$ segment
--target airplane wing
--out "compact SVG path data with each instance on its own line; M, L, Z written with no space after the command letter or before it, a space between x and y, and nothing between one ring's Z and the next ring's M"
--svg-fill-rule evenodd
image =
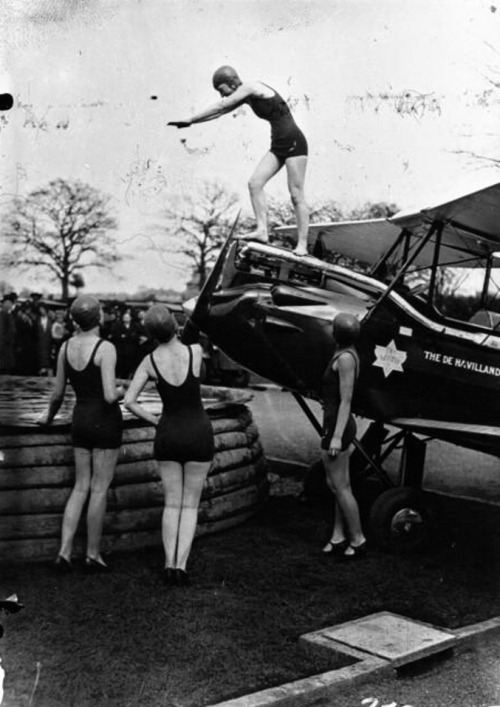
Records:
M419 434L449 442L457 445L475 450L498 455L498 441L500 437L500 427L470 424L438 420L415 418L393 418L388 424Z
M322 248L326 251L361 260L367 264L373 265L383 256L392 245L402 229L384 218L353 221L345 221L318 223L311 224L309 228L309 239L316 243L320 239ZM276 229L279 235L296 237L296 227L286 226Z
M474 192L461 195L436 205L424 208L417 212L400 212L391 217L391 222L402 227L412 230L424 221L428 223L438 220L445 223L445 230L456 237L474 238L486 241L494 251L500 247L500 182L496 182Z
M317 250L319 240L323 258L329 254L338 254L357 259L372 266L390 249L403 229L410 231L415 238L421 238L428 230L430 223L437 220L444 224L441 243L440 264L474 267L476 259L485 259L490 253L500 250L500 182L495 182L479 190L451 198L436 205L423 208L401 211L388 219L371 219L359 221L346 221L311 224L309 231L309 239ZM428 267L432 264L434 252L434 238L421 252L414 263L421 267ZM275 230L282 235L296 237L296 227L282 227Z

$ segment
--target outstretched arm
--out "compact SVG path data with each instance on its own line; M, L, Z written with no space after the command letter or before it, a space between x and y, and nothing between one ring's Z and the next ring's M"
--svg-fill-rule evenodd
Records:
M207 122L218 118L234 110L245 102L255 92L255 88L250 84L242 84L229 96L225 97L203 110L197 113L189 119L178 121L172 121L167 124L180 128L184 128L196 123Z

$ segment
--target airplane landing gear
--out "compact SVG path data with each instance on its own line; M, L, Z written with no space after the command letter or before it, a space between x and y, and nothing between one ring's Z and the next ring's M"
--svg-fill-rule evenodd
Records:
M374 502L370 512L369 521L369 536L378 547L390 551L403 553L420 551L426 547L432 536L433 519L428 500L420 490L407 487L396 487L383 492Z
M426 448L426 441L407 431L400 431L390 437L384 427L378 423L371 423L361 442L356 443L357 453L365 459L365 472L386 485L372 503L368 518L368 535L379 548L394 552L408 553L423 550L431 540L434 526L432 509L429 499L421 489L423 480ZM402 449L397 478L391 480L382 467L383 462L397 448ZM373 439L378 439L378 446L373 445Z
M378 548L392 552L411 553L423 550L431 540L434 527L433 514L429 499L421 489L424 469L426 442L408 431L400 431L392 435L381 423L371 423L360 441L355 441L355 449L351 456L351 484L358 503L364 527L369 538ZM317 461L309 468L304 481L303 499L312 503L330 506L334 497L326 485L324 468L321 461ZM399 470L395 479L388 475L383 467L384 460L398 448L401 452Z

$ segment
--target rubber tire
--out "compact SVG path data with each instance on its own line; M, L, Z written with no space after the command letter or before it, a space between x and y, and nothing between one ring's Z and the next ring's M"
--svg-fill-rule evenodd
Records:
M381 549L399 553L413 553L421 551L429 544L433 530L433 517L427 498L421 490L405 487L397 487L383 492L375 501L370 512L369 525L370 540ZM397 514L408 509L417 514L422 521L411 526L418 529L416 533L406 532L398 533L394 527Z

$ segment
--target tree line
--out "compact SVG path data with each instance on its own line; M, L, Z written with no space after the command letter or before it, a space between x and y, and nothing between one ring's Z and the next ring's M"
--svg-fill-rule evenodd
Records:
M78 289L85 285L83 274L88 267L111 269L123 259L114 236L118 226L110 198L95 188L78 180L55 179L43 187L32 191L24 197L15 197L3 221L3 235L8 248L2 257L3 266L18 271L42 271L51 279L59 283L62 300L68 300L71 285ZM168 235L157 249L169 257L181 256L188 262L195 288L202 286L240 210L239 197L217 181L201 182L195 194L179 196L173 195L166 196L161 228ZM366 204L360 208L345 212L332 200L311 206L311 222L387 217L398 211L396 205L383 202ZM269 223L272 243L274 228L294 223L293 207L287 202L269 201ZM249 231L253 225L249 217L238 218L237 232Z

